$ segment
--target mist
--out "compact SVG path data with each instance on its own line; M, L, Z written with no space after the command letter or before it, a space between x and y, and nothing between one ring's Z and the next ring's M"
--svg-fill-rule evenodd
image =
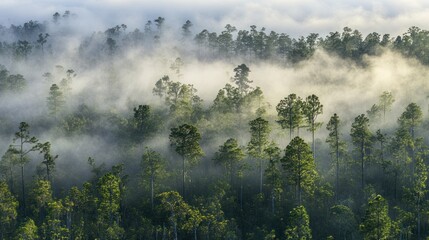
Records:
M253 81L252 86L261 88L269 105L268 114L274 121L276 114L275 107L279 101L290 94L295 93L303 98L315 93L324 105L324 112L319 121L326 123L333 113L338 113L346 124L345 129L349 129L354 117L369 110L383 91L392 92L396 99L387 123L393 127L401 113L410 102L416 102L426 111L428 87L426 83L428 68L415 59L406 58L399 53L384 48L377 56L364 56L361 63L342 58L318 48L311 57L294 65L273 64L269 61L249 61L241 57L226 59L201 60L195 53L197 46L185 44L188 48L179 48L184 42L174 37L180 31L170 30L164 32L162 42L152 48L143 46L131 47L117 47L115 55L106 54L105 39L104 33L100 32L91 24L82 29L81 22L92 21L79 13L69 19L63 19L60 25L48 24L47 32L52 31L47 48L43 54L38 48L33 51L37 54L23 61L14 61L4 57L0 63L6 67L11 74L22 74L28 82L26 88L20 93L5 93L0 96L0 111L5 123L2 134L0 152L5 152L12 140L14 131L22 120L37 126L34 132L43 141L52 141L54 152L60 156L58 160L58 177L68 179L87 167L87 160L90 156L102 163L112 164L124 161L114 138L114 134L97 132L90 136L84 132L77 136L65 137L61 132L61 122L51 119L47 122L54 124L53 129L43 122L44 116L48 115L47 100L50 84L58 84L65 77L67 69L73 69L76 75L72 80L63 115L74 111L83 104L87 106L96 113L112 113L126 120L132 118L132 109L141 104L163 108L163 100L151 92L157 80L167 74L175 81L193 85L202 99L204 108L210 108L218 90L231 83L234 67L245 62L251 70L249 78ZM149 144L165 151L169 155L168 129L163 129L164 135L154 142ZM206 152L214 152L220 144L229 137L249 136L246 131L236 136L220 136L213 144L204 147ZM182 59L181 75L177 77L171 66L177 57ZM132 30L128 28L115 39L119 45ZM106 121L107 116L101 116L96 124L113 124ZM48 80L41 76L47 72L52 73L52 79ZM130 155L139 160L141 149ZM323 142L325 133L322 129L317 135ZM278 139L285 147L288 141ZM109 131L109 126L98 126ZM241 143L245 146L247 139L242 139ZM205 158L210 159L212 154L207 154ZM68 171L62 171L60 167L65 167ZM309 136L303 131L309 142Z
M53 13L57 12L61 13L68 10L77 15L78 23L74 25L79 31L88 32L103 30L108 27L123 23L128 25L131 29L139 28L149 19L154 19L159 16L165 16L170 23L183 23L188 19L195 23L195 27L200 31L205 28L218 32L228 23L243 29L253 25L270 28L278 32L286 32L295 37L301 36L313 32L325 35L332 31L340 31L345 25L359 30L366 34L373 32L384 32L396 35L403 33L409 26L424 26L427 21L429 6L425 1L406 1L402 0L388 1L373 1L369 0L361 1L319 1L315 0L297 1L282 1L272 0L266 1L254 0L250 1L238 0L220 2L211 0L202 2L188 1L138 1L134 0L120 1L112 0L100 2L93 0L88 1L82 0L64 0L60 1L50 0L37 1L31 0L20 1L7 0L0 2L0 24L7 26L11 24L21 24L32 19L41 22L50 21Z
M285 220L298 200L296 186L289 181L284 156L295 136L302 138L309 157L315 166L314 192L306 194L304 203L310 212L315 239L327 239L331 220L326 216L332 206L341 204L350 208L354 219L363 219L365 201L373 192L382 194L397 206L409 211L407 201L398 196L391 182L400 167L398 192L414 184L409 178L414 172L413 158L421 158L427 166L427 157L423 151L414 156L414 148L399 140L404 139L424 149L429 142L429 86L427 82L429 75L429 32L413 26L425 26L429 12L429 3L402 1L320 1L234 0L221 4L217 2L165 1L109 0L101 4L97 1L7 1L0 2L0 153L5 156L0 162L0 183L10 180L18 182L19 167L25 165L25 184L30 188L40 179L51 181L53 198L62 199L71 188L89 182L94 185L89 195L102 198L98 188L103 177L112 172L123 185L120 208L121 227L132 230L133 213L141 217L136 222L158 227L148 235L152 237L165 227L149 203L148 177L143 169L142 156L147 148L155 150L165 161L165 173L155 184L155 195L164 191L179 191L186 181L188 192L182 191L184 201L199 208L203 201L213 201L217 187L222 189L216 208L239 239L262 239L256 234L259 230L265 235L273 229L281 237L289 220ZM21 122L29 123L30 136L35 136L40 143L50 142L52 156L57 156L51 179L44 166L46 156L37 151L29 151L29 163L11 165L9 173L6 153L10 146L16 146L15 135ZM267 120L270 131L266 140L279 148L279 159L257 159L249 150L251 135L249 122L259 117ZM193 125L200 134L201 159L186 159L176 151L170 138L171 130L183 124ZM291 94L296 94L301 100L299 113L303 119L290 131L280 125L276 105ZM340 117L339 137L342 142L340 176L342 186L334 191L335 173L333 147L326 141L329 134L327 124L335 113ZM227 166L214 161L222 146L231 137L236 140L243 155L235 176L227 176ZM360 114L368 115L368 142L361 154L351 134L352 125ZM316 123L321 123L312 136L310 121L304 118L305 98L315 94L323 105L323 113L317 115ZM398 120L412 102L422 113L421 124L410 130ZM274 183L269 184L268 165L278 170L280 188L278 210L274 211ZM384 118L380 105L380 96L388 91L395 98ZM243 66L250 70L244 74L245 84L241 85L236 78ZM191 234L182 229L180 239L189 239ZM360 169L367 185L360 188ZM416 141L405 135L416 132ZM359 239L359 231L356 227L353 234ZM368 176L364 177L364 160ZM18 217L24 219L25 208ZM380 140L377 130L386 138ZM148 239L139 233L134 233L142 239ZM16 186L13 194L20 196ZM144 106L147 112L137 112Z

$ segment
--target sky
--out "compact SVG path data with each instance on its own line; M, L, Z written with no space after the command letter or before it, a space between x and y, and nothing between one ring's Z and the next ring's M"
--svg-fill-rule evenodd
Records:
M419 0L246 0L159 0L155 1L151 0L0 0L0 24L5 26L21 24L30 20L36 20L41 22L51 20L53 13L68 10L77 15L82 27L90 26L89 31L103 31L107 28L120 24L125 24L131 29L137 28L142 29L147 20L152 20L160 16L166 18L166 24L172 27L179 27L188 19L194 23L194 32L198 32L204 29L220 32L226 24L230 24L240 29L248 29L251 25L289 34L294 37L304 36L314 32L324 37L330 32L341 31L346 26L361 31L364 35L375 31L381 34L388 33L394 36L404 34L410 26L416 26L426 30L426 25L429 21L429 1Z

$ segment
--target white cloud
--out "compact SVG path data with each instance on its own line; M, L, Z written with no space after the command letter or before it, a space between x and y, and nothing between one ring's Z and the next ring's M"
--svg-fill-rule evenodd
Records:
M217 1L213 0L200 1L182 0L160 0L155 2L147 0L60 0L2 0L0 4L0 25L20 24L29 20L50 20L54 12L62 12L69 10L79 15L91 27L93 23L99 28L108 27L118 24L124 23L133 29L137 27L141 29L147 20L152 20L159 16L166 18L167 23L175 27L179 26L189 19L193 22L195 31L201 31L204 27L211 31L219 31L228 23L241 29L244 28L248 29L250 25L264 26L269 30L288 33L295 37L313 32L320 33L322 37L333 31L341 31L345 25L361 31L365 34L372 32L387 33L394 35L402 34L411 26L417 26L424 28L429 19L429 2L416 0L383 0L375 1L371 0L353 1L317 0L252 0L248 1L242 0Z

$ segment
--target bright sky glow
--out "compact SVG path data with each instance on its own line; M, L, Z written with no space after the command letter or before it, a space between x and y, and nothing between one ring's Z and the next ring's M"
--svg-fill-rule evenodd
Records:
M11 24L21 24L30 20L49 21L53 13L68 10L78 15L78 19L93 29L87 29L91 31L104 30L105 28L124 23L132 29L137 28L142 29L145 22L161 16L165 18L167 24L173 27L181 26L188 19L194 23L194 32L198 32L205 28L211 31L221 31L226 24L230 24L240 29L249 29L250 24L280 32L285 32L295 37L314 32L324 36L333 31L341 31L345 26L360 30L364 35L371 32L386 33L397 35L406 32L409 27L416 26L426 30L429 19L429 1L411 0L349 0L345 1L331 0L229 0L225 1L211 0L198 1L192 0L87 0L1 0L0 5L0 24L7 26Z

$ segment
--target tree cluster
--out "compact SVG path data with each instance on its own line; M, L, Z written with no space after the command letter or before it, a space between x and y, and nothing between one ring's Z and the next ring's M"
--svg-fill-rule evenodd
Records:
M129 109L123 112L94 107L87 98L74 105L72 86L77 75L75 70L56 65L54 71L44 73L42 77L47 85L44 97L46 114L41 113L36 120L14 122L0 118L1 135L10 137L0 160L0 239L301 239L426 239L429 235L429 202L427 182L429 158L427 133L428 119L418 103L409 102L404 106L394 105L396 101L392 92L384 91L368 111L348 119L343 112L334 113L325 124L320 119L327 107L315 93L303 98L290 91L272 109L261 88L253 85L250 64L259 61L270 61L293 67L309 58L319 49L362 64L363 55L376 55L389 48L427 64L425 50L429 45L427 32L414 27L396 39L373 33L364 38L359 31L348 28L321 38L314 34L296 39L252 26L248 30L239 30L228 24L220 34L204 30L193 37L191 21L186 21L181 30L179 51L187 51L203 61L238 58L244 62L232 68L232 75L211 101L205 104L193 84L189 84L182 69L187 62L178 56L170 66L171 74L161 73L152 90L153 97L161 100L158 105L142 102L129 102ZM96 61L103 61L114 78L114 58L120 58L127 48L154 49L164 47L163 42L168 35L165 18L160 17L145 24L143 33L137 29L130 33L124 23L94 34L80 44L78 58L96 66ZM12 34L17 40L0 44L1 60L6 59L24 65L39 53L46 60L54 56L54 34L44 33L50 23L60 28L65 22L72 23L74 15L67 11L62 16L56 12L51 23L28 22L23 25L0 29L5 34ZM61 169L58 163L70 162L70 156L57 154L62 145L62 139L83 139L89 136L93 139L105 139L113 150L95 149L115 154L117 161L109 163L89 155L87 166L79 170L90 173L71 186L62 174L70 169ZM5 67L0 67L0 94L23 97L26 81L21 74L11 75ZM185 49L195 42L198 47Z

